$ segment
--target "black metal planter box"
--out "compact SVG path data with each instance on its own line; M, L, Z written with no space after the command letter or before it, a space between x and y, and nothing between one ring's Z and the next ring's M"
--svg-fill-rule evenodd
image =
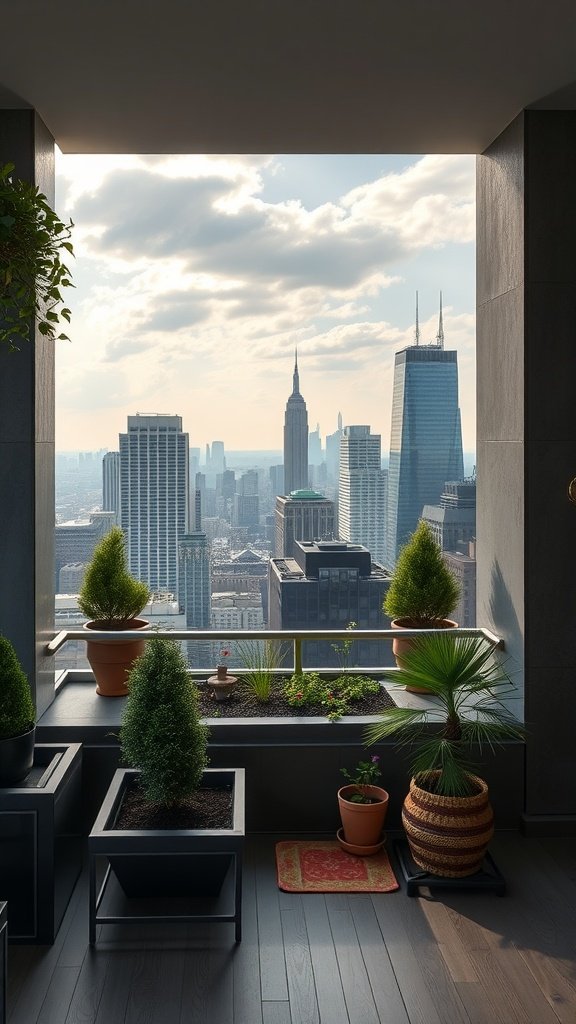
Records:
M244 769L205 769L204 780L208 786L231 788L233 795L233 825L231 829L213 830L180 830L116 829L115 825L124 794L139 773L133 769L120 769L116 771L88 840L90 885L90 943L95 944L97 925L123 922L164 921L186 922L193 921L234 922L236 943L241 940L241 906L242 860L245 832ZM96 872L98 858L104 858L107 862L103 883L97 891ZM219 890L225 876L230 884L224 885L221 896ZM166 876L166 888L159 882ZM225 905L233 901L233 910Z
M80 873L82 861L82 839L81 834L82 752L81 743L36 744L34 755L34 766L28 780L16 787L0 788L0 899L9 901L8 933L10 942L46 944L54 941L76 881Z

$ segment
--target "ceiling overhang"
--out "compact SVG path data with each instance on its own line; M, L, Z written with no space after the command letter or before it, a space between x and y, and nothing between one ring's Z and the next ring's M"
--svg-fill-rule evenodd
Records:
M64 152L218 153L313 152L482 152L521 110L557 92L560 106L572 105L570 86L576 77L576 8L573 0L483 0L482 4L453 0L296 0L281 4L274 0L215 0L201 4L192 0L98 0L98 4L73 0L20 0L3 8L1 19L0 107L30 106L36 109Z

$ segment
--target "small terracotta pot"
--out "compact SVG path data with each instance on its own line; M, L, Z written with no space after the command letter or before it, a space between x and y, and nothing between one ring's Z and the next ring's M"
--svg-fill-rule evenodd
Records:
M338 792L338 798L345 842L351 845L362 847L374 846L379 843L388 808L389 797L388 792L377 786L370 785L361 787L353 784L342 787ZM372 798L376 802L370 803L357 803L349 799L354 794L360 791Z
M397 666L401 668L403 667L402 655L411 649L414 638L409 638L403 639L399 638L393 640L392 649L396 659ZM408 618L399 618L391 621L391 628L395 630L399 630L424 628L420 623ZM458 628L458 623L452 620L444 619L432 620L425 628L444 629ZM405 691L410 692L424 694L430 694L432 691L425 687L407 686Z
M227 676L227 665L217 665L217 676L218 680L225 680Z

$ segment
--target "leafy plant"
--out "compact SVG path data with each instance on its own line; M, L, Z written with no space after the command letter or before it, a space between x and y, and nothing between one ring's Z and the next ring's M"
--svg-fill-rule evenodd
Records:
M155 637L147 641L145 652L136 662L130 674L129 691L120 732L122 756L127 764L141 771L140 783L146 800L151 803L174 805L198 789L207 760L208 731L200 720L196 687L190 683L186 662L176 641Z
M18 342L31 340L31 323L35 318L40 333L51 340L56 338L68 340L65 334L56 335L60 318L70 322L71 311L65 307L55 312L62 301L61 289L72 285L70 271L62 259L63 251L73 255L73 249L70 240L72 222L63 223L49 205L46 197L32 184L11 178L14 164L8 163L0 168L0 343L7 343L11 349L18 349Z
M383 675L403 685L423 686L429 689L436 699L435 707L419 709L396 707L385 709L381 721L366 728L366 742L371 743L396 735L400 746L415 748L411 769L418 786L445 796L466 796L475 791L469 777L474 768L470 758L472 745L487 745L491 750L505 739L523 739L524 730L511 713L504 702L513 696L515 690L503 666L494 656L494 645L484 637L456 637L443 632L418 637L403 657L402 667L396 672L383 671ZM425 728L429 724L436 724L439 728L433 733Z
M391 619L408 619L417 627L425 627L438 620L446 619L459 601L461 590L460 585L443 560L441 551L427 523L421 520L410 539L400 552L391 584L384 601L383 609Z
M0 739L6 739L20 735L29 731L35 723L35 710L26 676L19 662L13 646L6 637L0 636Z
M339 769L349 783L357 787L357 792L346 797L350 802L359 803L372 803L372 798L366 791L366 787L377 784L380 777L380 772L379 763L380 759L378 755L373 755L369 761L360 761L354 770L350 772L346 768Z
M119 527L113 527L96 547L91 561L86 571L78 601L81 611L90 619L95 621L104 629L118 629L140 613L150 598L150 590L146 584L135 579L128 573L123 530Z
M242 682L254 695L259 702L269 702L274 680L287 648L286 644L279 640L249 641L237 641L237 648L242 666Z
M289 704L294 707L323 706L330 721L335 721L349 712L351 704L369 694L378 692L380 688L378 682L363 676L354 676L342 675L331 681L323 678L316 672L307 672L300 674L295 674L285 683L284 694Z
M354 643L354 640L350 638L345 638L341 641L331 644L331 646L339 658L340 666L343 672L347 672L348 670L350 654ZM357 623L351 620L346 627L347 630L353 630L357 627Z

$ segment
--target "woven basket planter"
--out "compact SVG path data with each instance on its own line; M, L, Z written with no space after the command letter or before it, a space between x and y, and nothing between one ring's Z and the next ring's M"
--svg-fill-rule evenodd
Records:
M477 776L469 776L479 791L475 795L464 797L448 797L435 794L421 788L412 779L409 792L403 805L402 818L413 860L420 868L436 875L447 877L464 877L480 871L485 853L494 832L494 820L486 783Z

